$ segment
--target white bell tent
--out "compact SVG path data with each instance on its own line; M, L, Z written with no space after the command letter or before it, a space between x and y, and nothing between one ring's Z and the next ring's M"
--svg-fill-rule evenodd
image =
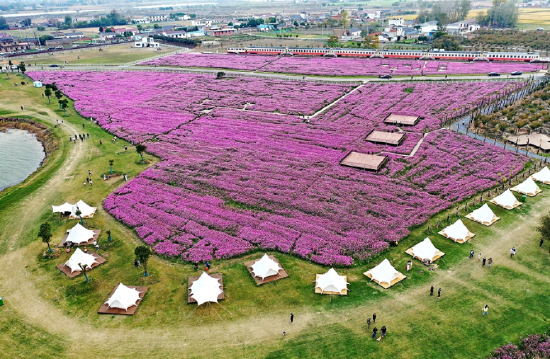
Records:
M363 274L370 278L381 286L386 289L392 286L402 280L406 278L403 274L397 271L390 263L386 258L380 264L368 271Z
M482 224L488 226L492 225L495 222L501 218L496 216L487 204L484 204L483 206L467 215L466 214L466 218Z
M252 271L256 277L260 277L263 281L267 277L273 276L278 274L281 269L280 265L272 259L265 253L262 258L251 265Z
M535 173L530 177L536 181L541 182L546 184L550 184L550 169L546 166L543 168L538 172Z
M79 223L77 223L73 228L67 231L68 233L68 238L67 236L66 242L71 242L78 245L82 243L86 243L87 242L94 237L94 232L91 230L89 230L84 227Z
M535 196L542 191L530 177L523 182L512 188L510 190L515 191L525 195L533 197L534 196Z
M53 213L63 213L72 212L72 209L73 205L67 202L65 202L65 203L59 206L52 205Z
M332 267L329 271L321 275L317 274L317 277L315 283L315 292L322 294L328 294L347 295L348 288L347 277L339 275Z
M425 261L432 262L438 259L444 255L444 253L437 249L433 244L429 238L425 238L425 239L406 251L406 253L423 262Z
M127 311L131 306L137 306L137 301L140 300L140 292L134 288L130 288L120 283L119 285L111 296L105 303L110 308L117 308L122 309Z
M218 303L218 296L223 292L220 287L220 283L218 279L210 276L207 273L203 272L199 279L193 282L190 288L191 293L191 297L197 302L198 306L202 305L203 303L212 302Z
M81 266L87 265L87 268L90 269L94 263L98 263L93 255L85 253L79 248L77 248L70 258L65 264L67 266L71 269L71 273L82 270L79 264L83 265Z
M513 209L521 205L522 203L518 201L512 192L508 189L500 195L492 199L490 202L499 206L506 209Z
M96 207L91 207L81 200L79 200L76 204L72 206L70 218L92 218L95 213L97 209ZM80 210L81 213L79 217L76 214L77 210Z
M459 218L456 222L440 231L439 234L454 241L458 243L465 243L476 235L472 233L468 229Z

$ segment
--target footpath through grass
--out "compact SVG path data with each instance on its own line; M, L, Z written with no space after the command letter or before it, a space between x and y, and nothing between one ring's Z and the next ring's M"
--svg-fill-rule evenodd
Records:
M133 148L123 141L111 142L112 136L78 115L71 106L65 118L56 104L41 97L41 90L26 86L13 87L14 79L1 79L0 86L3 110L16 116L27 115L54 126L57 119L67 122L54 130L60 137L62 146L50 169L45 167L21 187L35 188L22 193L15 189L0 196L0 202L9 204L0 208L0 294L4 296L7 305L0 307L1 350L8 357L20 357L24 352L38 357L75 357L74 348L83 345L76 328L86 333L88 358L102 358L107 352L114 357L179 357L302 358L404 357L411 358L484 358L495 348L522 335L545 330L550 323L550 310L546 302L550 278L546 272L550 262L547 244L540 250L534 228L538 218L548 210L550 186L541 186L543 193L514 211L492 207L501 220L489 228L463 219L469 229L477 235L470 243L461 246L433 233L439 218L445 226L446 212L430 220L432 229L429 235L435 246L446 253L432 272L415 260L412 271L406 272L405 266L410 257L403 252L427 236L427 224L416 229L395 248L374 258L372 262L337 270L348 277L350 293L345 297L328 297L312 293L315 274L325 272L328 268L272 251L290 275L287 279L257 287L242 263L261 256L262 251L226 261L214 261L211 272L223 273L226 299L210 308L187 304L187 277L198 274L189 265L154 257L150 261L148 278L143 277L142 268L133 268L133 250L140 241L132 230L117 222L100 207L104 198L125 182L120 176L104 182L101 175L109 171L108 160L114 159L114 170L127 173L131 179L146 168ZM81 276L69 281L55 266L66 261L70 256L64 252L56 259L42 259L46 246L35 236L41 222L48 221L55 232L51 244L59 243L65 231L78 222L52 215L50 205L80 200L100 208L95 218L84 220L85 227L102 230L99 253L109 261L89 272L90 284ZM120 282L130 285L145 285L151 288L134 317L100 316L96 312L113 288ZM386 257L409 278L386 291L361 274L378 263ZM365 321L374 311L378 316L377 327L388 326L388 336L380 342L371 339ZM493 268L484 268L475 260L467 259L470 248L494 259ZM89 134L91 139L69 144L65 125ZM444 289L440 300L428 295L430 285ZM518 256L511 260L507 254L512 245L518 249ZM490 307L489 317L481 317L481 309L487 303ZM82 185L92 170L93 187ZM112 230L113 243L109 243L105 232ZM295 323L290 324L288 318L291 312L295 314ZM45 315L35 317L30 306ZM26 111L18 112L19 105L27 105ZM145 156L154 163L156 158Z

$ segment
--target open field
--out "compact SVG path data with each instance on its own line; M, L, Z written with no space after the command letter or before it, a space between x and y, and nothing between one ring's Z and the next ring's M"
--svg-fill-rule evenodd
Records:
M402 252L426 236L427 225L416 228L395 247L364 264L337 270L349 278L350 292L348 297L332 298L313 294L312 280L328 268L273 251L291 277L257 288L242 263L261 254L257 252L240 258L214 262L212 272L223 272L228 299L221 303L233 314L214 306L223 321L213 311L197 310L188 318L195 306L185 304L188 276L196 274L188 264L179 264L154 257L150 264L151 277L146 278L132 266L133 248L139 241L136 235L101 209L94 219L84 221L87 226L113 230L114 244L108 245L104 231L100 239L101 253L109 260L106 264L90 272L91 283L85 284L81 277L69 281L54 267L68 258L65 253L53 260L39 259L46 246L36 238L36 228L47 219L55 229L53 242L57 242L65 230L74 224L52 215L50 205L81 198L93 205L100 205L104 198L124 182L119 178L104 183L99 176L108 170L108 159L115 159L115 170L128 172L133 179L144 168L132 147L126 152L120 139L115 145L107 140L112 136L79 117L71 108L65 118L55 104L48 105L38 89L12 86L14 75L0 81L0 92L4 114L30 116L53 126L59 118L67 123L53 130L63 142L59 154L31 180L2 194L0 210L0 290L6 303L0 310L1 348L7 357L81 358L82 342L86 342L88 358L102 358L107 353L116 358L175 357L303 358L307 357L346 358L373 355L382 358L398 357L421 358L484 358L498 345L517 340L518 336L545 330L550 321L546 290L550 281L546 271L550 261L547 249L538 249L538 238L533 228L550 203L550 186L541 186L544 192L512 212L492 207L501 220L489 228L464 220L476 237L468 245L458 245L431 232L433 243L446 254L432 273L415 261L413 271L405 273L405 264L410 257ZM147 285L151 288L134 318L98 316L95 312L115 285L121 281L129 285ZM386 291L369 281L361 274L386 257L409 278L401 284ZM371 339L364 322L374 311L378 316L377 326L388 326L388 336L381 343ZM478 262L466 258L471 248L495 259L492 269L482 268ZM92 138L76 144L68 143L67 136L80 131L83 121ZM428 296L429 285L443 288L443 297L439 300ZM94 188L81 186L88 168L94 173ZM488 317L481 317L481 307L487 303L492 308ZM430 220L432 227L447 216L445 212ZM514 245L519 251L515 259L509 259L508 251ZM294 325L287 324L290 311L296 315ZM98 146L98 138L106 139L104 146ZM24 113L17 109L22 105L28 106ZM280 335L284 329L288 334L285 339Z
M539 27L543 27L546 30L550 30L550 9L542 8L519 8L519 15L518 28L528 30L534 30ZM487 11L487 9L475 9L468 12L467 18L477 18L480 14L485 14ZM417 18L417 15L401 15L395 16L389 18L403 18L407 20L412 20Z
M36 63L38 65L63 64L66 60L68 64L122 64L130 62L181 50L180 48L176 48L169 46L164 46L159 50L147 48L139 48L131 47L132 43L124 45L110 46L103 47L101 52L97 47L85 49L71 50L67 50L60 53L57 52L37 55L31 57L11 59L13 63L17 64L21 61L33 65ZM8 59L3 59L1 63L6 66Z

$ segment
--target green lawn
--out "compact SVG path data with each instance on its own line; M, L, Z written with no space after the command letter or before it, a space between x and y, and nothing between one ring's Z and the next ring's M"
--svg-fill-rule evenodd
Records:
M242 263L260 257L261 251L231 260L213 262L212 272L223 272L226 299L209 309L186 304L187 277L196 274L191 265L155 257L150 261L148 278L132 265L134 247L141 242L132 230L117 222L100 207L104 198L125 182L119 177L105 183L100 176L109 170L108 160L115 159L115 171L126 172L132 178L145 169L134 149L124 150L124 141L110 142L112 136L70 110L65 118L55 103L48 105L38 89L22 86L15 88L2 76L0 90L3 114L27 115L51 126L60 118L68 124L54 129L61 142L59 153L30 180L0 195L0 265L0 292L6 303L0 310L0 346L5 357L75 357L85 343L87 357L137 358L141 357L338 358L372 357L389 358L485 358L496 347L530 333L544 331L550 322L547 292L550 279L546 272L550 262L547 245L539 250L537 236L533 229L538 217L547 211L550 198L550 186L542 186L543 193L514 211L492 207L501 220L489 228L464 219L465 223L476 236L468 245L458 245L434 233L438 220L446 221L446 211L432 218L430 238L439 249L446 253L432 272L415 260L412 271L405 273L405 266L410 257L403 252L427 236L427 224L416 228L394 248L372 259L371 263L361 263L351 268L336 268L348 277L350 292L347 297L331 297L313 294L314 275L329 269L288 255L272 252L291 276L287 279L257 287ZM109 262L89 272L90 284L81 277L69 280L54 267L69 258L65 253L52 260L41 259L46 246L36 236L39 224L47 220L54 229L53 244L57 244L66 230L76 223L52 214L50 205L80 199L100 208L94 219L84 219L87 227L104 230L100 238L101 253ZM119 283L151 286L135 317L100 316L96 312L114 286ZM363 273L384 258L388 258L396 268L409 277L387 291L367 280ZM380 342L372 340L365 321L374 311L378 314L377 327L388 326L388 337ZM477 261L467 259L471 248L494 258L493 269L481 268ZM90 133L91 139L76 144L68 143L69 125ZM441 300L428 296L429 285L444 288ZM94 187L83 186L89 168L93 173ZM518 248L518 256L512 260L507 257L511 246ZM481 307L490 304L490 316L481 318ZM105 232L112 230L114 242L109 244ZM287 323L290 312L296 315L294 324ZM17 110L20 104L28 105L24 114ZM157 160L147 155L152 164Z

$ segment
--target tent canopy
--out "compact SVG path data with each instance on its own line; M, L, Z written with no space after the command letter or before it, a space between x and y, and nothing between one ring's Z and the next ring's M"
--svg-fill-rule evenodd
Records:
M206 302L218 302L218 296L223 292L220 286L219 280L208 275L207 273L203 272L199 279L192 283L190 288L191 292L191 297L196 300L199 306Z
M410 254L422 260L427 259L431 261L435 260L435 259L443 254L436 248L427 236L423 241L417 244L411 248L411 252Z
M79 264L86 265L90 268L93 264L97 262L94 256L90 254L85 253L79 248L77 248L70 258L65 264L67 266L71 269L71 273L76 271L80 271L82 270Z
M342 290L347 290L347 284L345 277L340 275L332 268L330 270L316 279L316 283L315 287L321 289L321 293L326 292L324 291L331 292L337 292L342 294Z
M65 203L59 206L52 205L53 213L59 213L72 212L73 205L67 202L65 202Z
M372 269L370 271L373 280L375 280L381 283L386 283L390 286L391 282L399 277L399 273L390 263L386 258L381 263Z
M493 212L487 204L485 203L483 206L467 215L466 218L468 218L472 220L488 226L495 222L495 221L499 219Z
M510 190L509 189L505 191L505 192L491 200L491 202L500 206L506 209L512 209L522 204L516 199L516 198Z
M77 223L73 228L68 231L69 234L66 240L67 242L71 242L77 244L85 243L87 242L94 237L94 232L91 230L89 230L84 227L79 223Z
M137 301L141 298L139 296L140 292L133 288L130 288L120 283L116 290L112 295L105 303L111 308L118 308L126 310L131 307L137 305Z
M280 269L282 269L277 262L269 258L266 253L262 258L254 263L251 267L255 277L261 277L263 281L265 278L270 276L277 275Z
M539 193L541 192L541 190L531 178L529 178L511 189L515 191L529 196L534 196Z
M548 167L544 167L538 172L537 172L530 177L534 179L535 180L546 184L550 184L550 170Z
M72 206L71 212L71 217L88 217L94 214L95 214L97 208L95 207L91 207L81 200L79 200L76 204ZM76 213L77 210L80 210L81 214L80 216L77 216Z
M453 240L456 242L465 242L474 236L468 229L460 219L455 222L438 233L448 238Z

